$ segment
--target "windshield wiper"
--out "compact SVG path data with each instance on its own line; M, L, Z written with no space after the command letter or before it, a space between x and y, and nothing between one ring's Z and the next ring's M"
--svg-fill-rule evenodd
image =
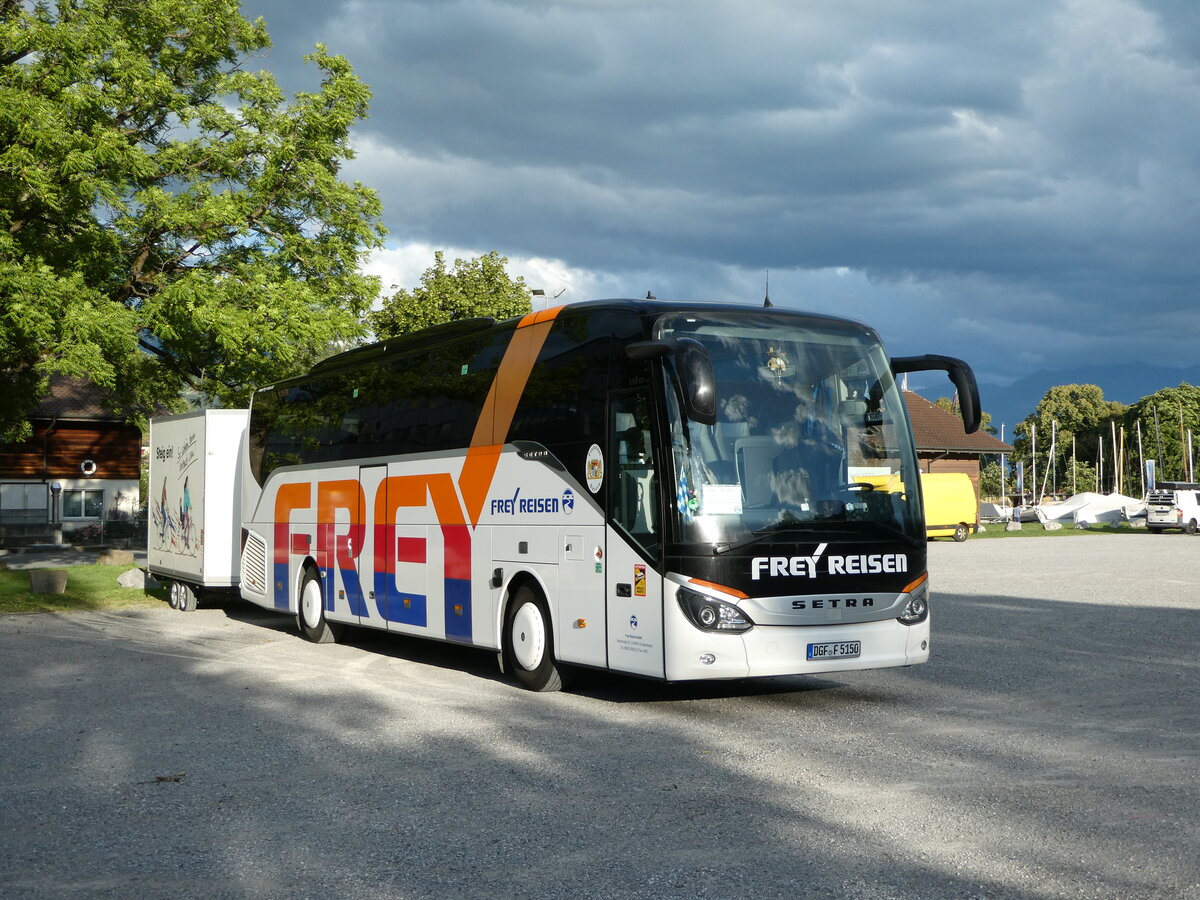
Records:
M715 542L712 546L713 555L719 555L754 544L772 536L795 532L811 533L816 531L821 535L860 536L867 528L849 527L843 523L836 526L823 522L792 521L754 530L749 537L733 542ZM872 530L881 531L914 546L920 546L922 542L897 527L876 521L868 520L859 520L854 523L855 526L869 526Z
M712 546L714 555L718 555L756 543L774 535L784 534L791 531L802 532L809 532L818 531L822 534L835 534L839 535L854 534L853 530L842 527L832 528L827 523L794 521L779 524L771 527L754 530L749 537L733 542L715 542Z

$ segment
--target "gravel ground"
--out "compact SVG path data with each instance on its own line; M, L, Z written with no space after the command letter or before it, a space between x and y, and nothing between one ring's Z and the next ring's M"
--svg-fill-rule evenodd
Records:
M186 615L169 610L0 617L0 897L505 897L1200 898L1200 567L1200 539L1181 535L1128 535L932 544L934 660L918 668L748 682L669 685L588 673L571 693L534 696L501 678L491 653L358 632L347 644L316 646L298 639L288 620L236 602Z

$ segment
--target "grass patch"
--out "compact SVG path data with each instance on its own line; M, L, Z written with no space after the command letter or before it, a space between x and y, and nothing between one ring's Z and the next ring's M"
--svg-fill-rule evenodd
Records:
M117 578L129 567L93 565L65 566L69 574L66 592L62 595L30 593L29 570L0 570L0 614L81 610L97 610L159 606L166 600L166 590L161 588L149 591L133 588L123 588L117 584Z
M1073 524L1065 523L1060 530L1046 530L1040 522L1030 523L1026 522L1020 531L1006 531L1003 523L985 525L986 532L973 534L968 540L1016 539L1025 538L1059 538L1105 534L1147 534L1146 528L1132 528L1125 524L1095 524L1086 529L1076 529Z

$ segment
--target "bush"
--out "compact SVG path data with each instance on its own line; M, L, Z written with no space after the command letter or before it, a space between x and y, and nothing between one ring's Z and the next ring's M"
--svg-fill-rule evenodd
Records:
M98 523L90 523L90 524L78 527L68 531L64 528L64 539L72 543L82 544L97 543L103 541L103 527Z

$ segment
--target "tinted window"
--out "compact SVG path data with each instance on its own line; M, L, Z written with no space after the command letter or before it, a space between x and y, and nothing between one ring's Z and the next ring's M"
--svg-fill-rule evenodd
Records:
M511 326L427 349L416 349L264 391L256 394L250 428L251 466L261 484L276 467L429 452L441 452L469 448L487 396L514 331ZM643 337L641 319L626 311L594 311L574 316L568 310L559 316L545 342L515 412L507 439L537 442L552 450L573 472L580 473L590 444L605 444L605 396L610 388L649 384L649 363L628 361L623 351L624 343Z
M624 343L641 338L641 321L627 312L592 312L587 315L573 315L566 309L558 318L542 349L517 408L508 437L509 441L529 441L543 444L577 477L582 472L588 449L592 444L605 445L605 399L610 388L623 386L630 377L625 371L631 368L639 372L642 383L648 383L649 366L646 362L633 363L625 358Z
M350 369L259 392L255 398L251 424L251 465L260 484L278 467L457 449L468 447L501 358L512 332L508 330L372 363L360 369Z

